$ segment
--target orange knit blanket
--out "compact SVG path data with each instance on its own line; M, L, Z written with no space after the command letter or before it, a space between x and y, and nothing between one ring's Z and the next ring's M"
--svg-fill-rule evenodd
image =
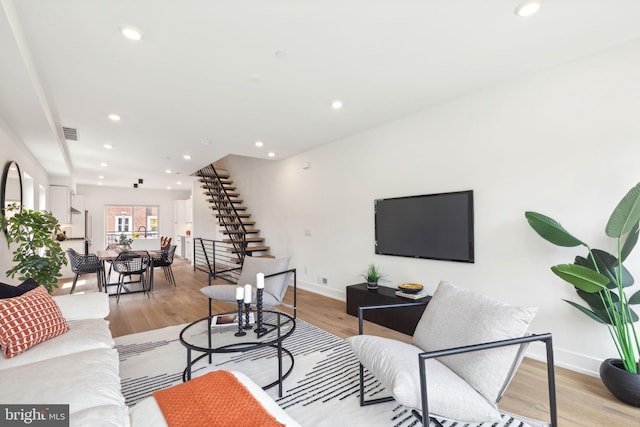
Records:
M244 425L267 427L285 426L268 413L243 384L239 382L233 374L227 371L214 371L184 383L153 393L169 427L190 427L197 426L236 427Z

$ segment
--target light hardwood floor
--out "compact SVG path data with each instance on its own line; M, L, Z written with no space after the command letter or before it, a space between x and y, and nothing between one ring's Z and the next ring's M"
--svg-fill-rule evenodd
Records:
M142 294L124 295L118 305L113 297L110 302L111 313L108 318L113 337L191 322L207 315L207 298L198 291L208 283L204 273L194 271L188 263L176 257L173 268L177 284L175 288L167 283L161 271L156 269L154 290L148 298ZM640 427L640 409L621 403L606 390L599 379L556 367L556 386L559 426L566 427L604 426L611 427ZM499 406L502 410L542 420L548 420L548 405L545 364L526 357ZM298 290L298 317L338 336L345 338L358 333L358 319L346 314L345 303L303 290ZM408 342L411 337L368 322L365 326L365 332L398 339ZM96 291L95 275L81 276L86 282L79 282L75 292ZM62 288L56 293L69 293L70 280L61 281ZM233 306L217 303L216 310L233 310ZM291 300L291 289L286 297Z

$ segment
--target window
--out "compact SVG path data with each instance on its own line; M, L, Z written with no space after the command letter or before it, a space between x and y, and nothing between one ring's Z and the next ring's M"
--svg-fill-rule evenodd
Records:
M106 205L105 224L106 235L104 240L107 244L112 243L116 243L121 235L124 234L126 238L159 238L159 206L131 205Z

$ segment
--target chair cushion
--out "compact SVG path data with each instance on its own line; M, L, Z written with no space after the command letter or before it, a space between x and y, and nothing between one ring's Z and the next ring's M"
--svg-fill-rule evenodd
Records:
M256 274L261 273L268 275L288 270L288 267L290 258L268 258L250 257L246 256L244 262L237 284L243 286L250 283L254 288L256 285ZM287 280L288 274L284 274L265 279L265 292L274 296L278 301L282 301L286 292L287 286Z
M22 295L23 294L38 287L39 285L34 279L28 278L21 284L16 286L7 284L0 282L0 299L10 298Z
M480 294L457 287L443 280L434 293L425 310L414 332L413 344L426 351L431 351L525 336L530 323L537 312L537 308L523 308L512 306ZM514 364L518 363L519 345L505 347L444 357L437 359L470 384L491 402L495 404L514 370Z
M67 332L70 328L62 315L60 309L44 287L40 286L35 289L17 297L0 300L0 344L5 358L10 358L20 354L39 343Z
M396 340L374 336L358 335L347 339L352 349L362 364L378 379L393 396L397 402L411 408L421 409L420 378L418 355L423 352L420 348ZM426 361L427 385L429 409L431 414L459 421L470 422L500 421L500 412L472 387L444 365L433 358Z

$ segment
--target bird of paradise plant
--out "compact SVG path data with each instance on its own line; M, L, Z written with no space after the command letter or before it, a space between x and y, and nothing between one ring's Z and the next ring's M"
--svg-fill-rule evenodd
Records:
M578 295L588 306L581 305L569 300L565 301L592 319L607 326L625 370L638 375L640 364L640 343L635 326L639 316L629 306L640 303L640 290L627 297L625 289L633 285L634 279L623 264L637 243L640 218L640 182L626 194L613 211L605 228L606 236L616 239L617 247L617 257L600 249L594 249L568 232L560 223L545 215L529 211L525 212L525 216L532 228L543 238L553 244L564 247L584 246L587 250L587 257L577 256L572 264L561 264L551 267L552 272L575 287Z

